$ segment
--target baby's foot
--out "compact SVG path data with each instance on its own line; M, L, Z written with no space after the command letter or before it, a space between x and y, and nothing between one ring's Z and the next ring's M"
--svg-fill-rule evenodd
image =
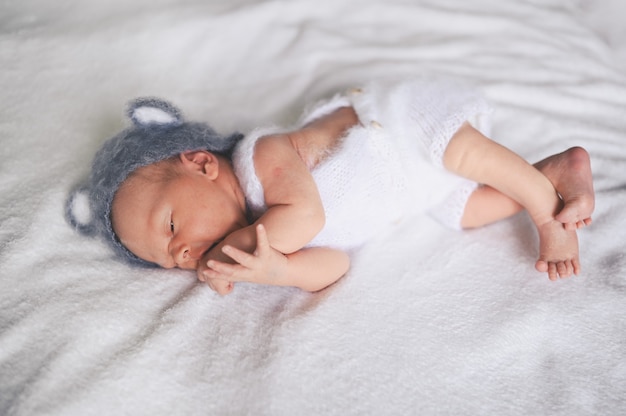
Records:
M552 183L564 202L564 208L554 217L557 221L562 223L566 230L574 230L591 224L591 215L594 209L595 200L589 155L586 150L580 147L573 147L563 152L549 157L539 162L535 165Z
M572 273L577 275L580 271L578 242L575 230L568 230L564 228L562 223L554 219L537 226L540 242L540 250L539 257L535 266L538 271L543 272L547 272L549 279L553 281L562 278L570 277Z

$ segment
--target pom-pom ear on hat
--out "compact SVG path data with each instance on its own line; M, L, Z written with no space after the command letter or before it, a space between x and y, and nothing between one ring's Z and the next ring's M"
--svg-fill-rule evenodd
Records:
M129 104L127 114L136 126L142 127L157 126L178 126L183 123L183 119L179 110L174 106L168 102L157 98L149 97L136 99Z
M83 234L91 236L96 234L97 230L97 224L96 224L93 211L91 207L88 185L81 185L72 191L66 201L65 212L67 221L79 231Z

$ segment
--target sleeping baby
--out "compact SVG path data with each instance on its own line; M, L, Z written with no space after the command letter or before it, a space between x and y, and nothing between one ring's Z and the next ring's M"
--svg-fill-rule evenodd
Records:
M341 278L350 266L350 255L391 225L414 215L427 214L446 226L461 230L484 226L526 209L539 234L540 247L535 267L553 280L580 273L577 229L591 224L594 196L589 156L585 150L576 146L532 165L510 150L489 138L490 107L474 89L449 81L418 79L397 82L373 82L337 95L308 109L292 128L271 127L256 129L246 135L219 135L207 124L184 121L177 107L158 99L140 99L131 103L128 113L134 125L106 142L96 155L88 182L71 193L66 206L69 221L85 234L103 236L119 257L133 264L195 270L198 278L221 295L232 292L234 282L243 281L263 284L294 286L309 291L321 290Z

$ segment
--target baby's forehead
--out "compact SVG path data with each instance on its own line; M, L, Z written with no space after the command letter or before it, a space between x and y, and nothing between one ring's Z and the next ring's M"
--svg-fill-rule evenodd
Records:
M133 175L128 177L118 188L113 197L111 208L111 214L112 218L121 213L127 212L127 206L135 206L137 201L147 202L147 190L152 187L152 183L141 176L137 175Z
M117 216L130 212L129 207L137 208L139 203L144 206L150 203L156 191L156 187L163 181L158 180L161 168L149 165L140 168L131 173L120 185L114 194L111 205L111 216L113 220Z

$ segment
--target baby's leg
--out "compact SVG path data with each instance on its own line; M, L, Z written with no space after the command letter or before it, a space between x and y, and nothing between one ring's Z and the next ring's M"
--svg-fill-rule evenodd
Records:
M563 200L564 208L554 217L563 223L566 229L574 229L583 227L590 224L595 201L589 155L583 148L573 147L561 153L550 156L532 165L539 170L550 180ZM477 228L500 220L515 214L523 209L521 205L506 195L489 186L484 186L477 189L470 197L467 203L461 223L462 228ZM575 215L574 221L565 221L568 212Z
M563 207L561 200L549 179L526 161L508 149L490 140L468 124L464 124L452 138L444 154L443 162L445 167L452 172L482 184L488 185L511 198L527 210L538 230L540 241L540 252L536 267L539 271L547 272L551 279L570 276L573 272L577 274L579 270L577 237L575 231L565 229L555 216ZM508 212L520 209L512 203L508 208ZM486 205L482 208L488 211L494 206ZM507 209L501 211L506 213ZM483 192L492 192L477 190Z

